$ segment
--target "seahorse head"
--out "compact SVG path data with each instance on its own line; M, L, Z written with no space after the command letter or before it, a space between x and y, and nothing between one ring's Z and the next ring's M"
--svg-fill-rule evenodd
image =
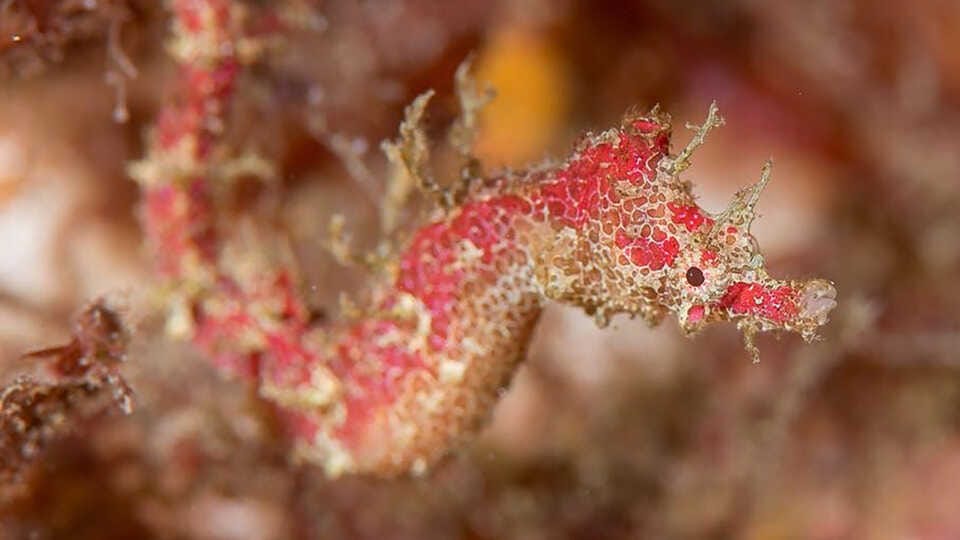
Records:
M795 331L811 340L819 327L826 323L829 312L836 306L836 291L831 282L822 279L802 280L781 280L770 277L757 241L751 233L757 201L771 174L771 162L764 166L760 181L736 194L726 210L714 217L693 204L666 203L674 221L679 222L677 238L680 245L677 259L667 274L659 298L668 309L675 314L682 330L688 334L694 334L711 322L732 320L747 332L775 330Z
M811 340L836 304L834 286L826 280L779 280L769 277L757 242L750 230L759 196L770 177L770 163L764 167L760 182L737 193L726 210L714 216L697 205L688 182L679 177L689 165L693 150L702 143L707 131L722 123L713 105L706 123L698 129L692 142L677 155L670 154L670 120L656 109L647 115L627 114L620 128L584 138L574 155L542 187L538 195L555 228L538 274L548 296L560 301L580 305L604 324L612 314L625 312L643 317L653 325L671 312L686 335L692 335L711 322L735 321L748 339L748 346L757 357L749 338L758 331L779 330L795 331Z

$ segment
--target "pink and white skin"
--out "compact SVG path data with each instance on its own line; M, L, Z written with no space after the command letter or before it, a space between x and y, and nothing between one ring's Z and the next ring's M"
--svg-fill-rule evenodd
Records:
M281 263L240 269L224 255L225 233L216 220L216 186L225 184L229 160L221 142L223 122L245 63L237 43L245 37L244 17L229 0L174 0L174 43L172 48L181 65L182 96L161 112L144 158L130 169L144 191L143 223L161 274L174 284L177 326L219 365L255 383L263 396L277 405L300 457L321 465L332 476L348 473L397 474L422 473L481 427L524 354L533 329L547 300L581 307L603 325L615 314L638 315L653 326L671 314L689 336L713 322L735 320L755 358L751 337L758 331L794 331L810 341L835 305L835 288L826 280L778 280L769 276L750 228L758 195L770 176L767 165L758 184L739 192L726 210L714 216L697 206L689 183L680 177L707 131L721 122L714 107L690 144L676 155L670 153L671 120L659 111L627 114L619 127L583 137L566 159L503 175L465 180L456 204L435 209L383 265L385 271L372 278L362 304L339 320L318 324L311 320L293 267Z

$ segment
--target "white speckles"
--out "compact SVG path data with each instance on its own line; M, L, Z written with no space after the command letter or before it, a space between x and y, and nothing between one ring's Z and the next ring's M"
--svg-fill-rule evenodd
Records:
M440 366L439 373L440 381L445 384L455 384L462 381L466 370L466 363L458 361L446 360L441 363Z
M351 453L337 441L330 437L326 431L319 430L310 445L300 444L295 448L295 458L322 464L325 474L332 479L355 470L356 465Z
M458 243L459 253L459 257L455 264L461 268L468 266L474 263L483 256L483 251L476 246L470 239L464 239Z
M279 386L268 381L261 384L260 391L261 395L285 406L308 410L315 409L321 409L334 403L341 393L341 384L334 374L324 366L318 365L312 369L309 384L295 387Z
M489 353L489 349L483 346L470 336L467 336L461 339L461 345L465 352L472 355L478 356Z

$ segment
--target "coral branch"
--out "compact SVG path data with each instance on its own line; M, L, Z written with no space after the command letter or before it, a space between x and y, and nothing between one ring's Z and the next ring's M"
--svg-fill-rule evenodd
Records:
M689 335L710 322L735 319L748 337L759 331L789 329L811 339L835 303L833 286L825 281L779 281L768 277L750 229L757 195L769 177L769 167L759 185L738 195L727 211L714 217L696 205L688 183L678 178L709 131L722 123L714 105L691 143L677 157L669 154L670 122L664 113L628 114L619 128L586 136L565 161L492 178L466 178L453 189L439 187L427 174L427 142L419 125L429 93L409 107L399 141L385 147L406 178L402 186L418 185L439 202L433 218L410 236L371 284L368 306L327 328L311 328L306 307L299 297L294 269L288 265L227 264L221 232L216 229L217 192L228 187L228 153L218 143L241 69L242 12L227 0L181 0L174 3L176 38L172 48L181 63L183 100L161 112L147 158L132 169L144 187L144 229L156 249L158 270L172 281L181 306L175 324L224 367L257 381L261 394L281 406L300 455L320 464L332 475L352 472L421 473L482 424L524 353L545 299L578 305L603 324L615 313L639 315L653 325L672 312ZM470 135L459 136L461 153L468 154ZM343 259L349 259L344 242L336 242ZM471 108L483 101L475 90Z

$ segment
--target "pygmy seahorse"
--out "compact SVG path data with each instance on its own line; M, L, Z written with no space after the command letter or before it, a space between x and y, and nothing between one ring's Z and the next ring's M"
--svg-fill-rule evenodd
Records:
M289 395L304 453L325 464L329 473L422 471L482 424L523 355L535 324L547 299L583 308L603 326L614 313L638 315L653 326L673 312L684 332L691 335L713 321L736 320L747 338L748 347L756 354L749 338L756 332L778 329L797 331L810 340L835 304L835 290L827 280L786 281L769 278L750 228L758 195L770 176L769 163L757 184L738 193L726 211L714 217L699 207L679 173L687 166L690 153L718 118L712 107L708 122L688 148L675 157L669 154L670 124L667 116L656 111L646 115L628 114L619 128L584 136L569 158L559 165L538 167L526 172L468 180L462 203L440 213L413 234L387 277L373 287L371 308L320 338L310 384L326 387L321 401L297 408L298 392L267 383L266 394Z
M835 305L835 288L826 280L777 280L769 277L750 228L759 194L770 177L769 162L756 185L738 192L726 211L714 216L697 206L689 183L680 178L707 132L721 122L714 106L691 142L677 155L670 154L670 119L656 109L646 114L628 113L618 128L583 136L567 159L488 178L470 177L404 242L370 286L362 308L329 325L314 325L296 288L293 272L223 264L211 182L229 176L216 151L221 127L240 65L234 46L178 47L187 97L162 111L146 157L131 170L143 186L145 233L157 249L161 273L180 283L181 325L216 362L257 381L262 395L278 404L300 455L323 466L329 474L423 472L482 425L525 351L538 318L547 300L580 307L603 325L615 314L638 316L655 326L670 312L689 336L715 321L737 321L755 358L751 337L758 331L794 330L810 341ZM179 43L230 43L241 35L233 8L224 0L178 0L174 5Z

